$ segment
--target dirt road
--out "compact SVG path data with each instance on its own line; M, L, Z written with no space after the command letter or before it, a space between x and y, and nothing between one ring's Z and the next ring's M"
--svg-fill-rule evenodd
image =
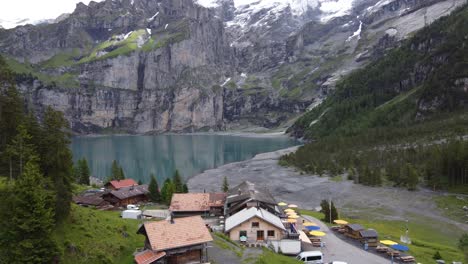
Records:
M333 261L344 261L350 264L360 264L365 263L382 264L386 264L390 263L390 259L387 259L383 257L366 251L358 247L347 242L336 236L335 232L331 231L328 227L317 219L310 216L303 216L302 217L309 221L315 222L320 226L321 230L326 233L326 236L322 238L322 241L325 242L325 246L321 250L324 255L325 263Z

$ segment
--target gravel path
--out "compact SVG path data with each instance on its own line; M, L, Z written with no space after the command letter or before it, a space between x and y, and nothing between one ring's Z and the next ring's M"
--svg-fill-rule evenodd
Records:
M192 192L201 191L219 191L222 184L223 177L226 176L231 187L248 180L258 185L268 188L278 201L298 204L303 209L313 209L319 206L321 200L332 198L336 205L349 217L363 215L389 220L404 220L413 215L422 216L449 224L455 225L464 230L468 230L468 225L454 221L440 214L433 198L440 194L426 190L411 192L400 188L380 187L369 187L355 184L351 181L344 180L339 182L332 181L328 178L311 175L304 175L291 168L282 167L278 165L278 160L282 155L295 151L297 147L257 155L252 160L228 164L205 172L189 179L188 184L189 188Z

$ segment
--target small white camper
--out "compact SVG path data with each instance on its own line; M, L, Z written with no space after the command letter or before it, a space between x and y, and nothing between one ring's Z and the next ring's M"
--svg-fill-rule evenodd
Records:
M141 219L142 215L142 211L140 210L126 210L121 213L121 217L125 219Z

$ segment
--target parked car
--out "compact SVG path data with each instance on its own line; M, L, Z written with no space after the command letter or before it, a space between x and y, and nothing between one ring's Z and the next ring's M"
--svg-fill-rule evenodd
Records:
M306 264L323 264L323 253L319 251L304 251L306 252L302 252L295 258L298 260L305 263Z

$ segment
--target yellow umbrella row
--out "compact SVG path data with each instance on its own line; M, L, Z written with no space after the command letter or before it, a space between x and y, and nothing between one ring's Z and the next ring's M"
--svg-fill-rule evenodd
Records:
M291 208L298 208L298 206L294 204L289 204L288 207Z
M287 203L283 202L279 202L278 205L279 206L287 206Z
M334 220L334 223L341 225L346 225L349 223L347 221L341 220Z
M311 222L305 222L304 221L303 226L319 226L315 223Z
M295 219L287 219L287 222L290 223L295 223L298 221Z
M300 217L297 215L289 215L288 218L291 219L297 219Z
M284 212L296 212L292 209L288 208L289 209L285 209Z
M323 232L319 231L312 231L308 233L313 236L321 237L327 235Z
M293 211L291 212L286 212L286 215L293 215L297 214L297 213Z
M381 240L380 243L386 245L390 246L398 244L399 243L389 240Z

